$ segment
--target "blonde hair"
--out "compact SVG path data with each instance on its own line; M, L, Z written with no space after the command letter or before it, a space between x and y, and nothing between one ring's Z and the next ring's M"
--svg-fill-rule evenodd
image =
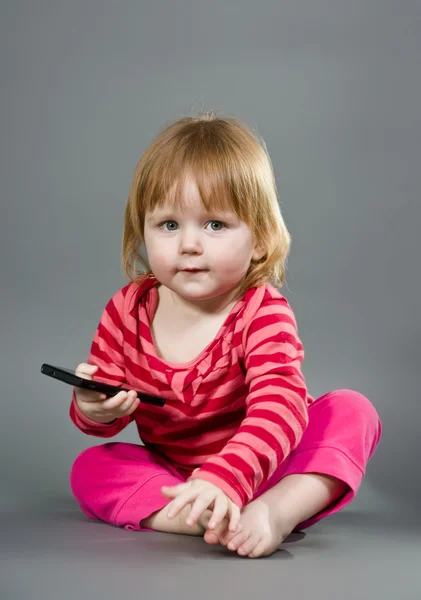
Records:
M201 112L198 116L182 118L164 127L142 156L135 170L125 210L122 246L122 266L127 277L132 281L151 270L142 251L145 214L164 202L175 189L174 203L180 204L180 190L185 177L190 173L194 176L205 210L231 210L250 227L255 241L266 254L257 262L252 261L241 286L239 297L248 289L270 282L276 287L281 287L285 279L286 264L290 246L290 236L283 219L278 201L275 179L270 158L263 140L257 137L248 126L236 119L219 117L213 110ZM138 271L138 262L143 268Z

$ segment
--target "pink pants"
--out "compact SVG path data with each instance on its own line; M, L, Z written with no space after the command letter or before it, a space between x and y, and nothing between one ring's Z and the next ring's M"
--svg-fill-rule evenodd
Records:
M350 486L345 495L313 517L297 525L296 530L307 528L329 515L340 511L353 500L364 476L367 463L372 456L381 437L382 425L374 406L366 397L355 391L342 389L330 392L317 399L309 408L309 423L299 444L286 460L281 463L270 479L257 490L254 499L279 482L282 478L292 474L315 473L333 476ZM173 486L185 480L174 467L160 456L137 444L112 442L86 449L76 459L71 470L70 481L71 489L83 512L91 518L130 530L152 531L139 526L141 521L168 504L170 500L161 495L160 489L162 485Z

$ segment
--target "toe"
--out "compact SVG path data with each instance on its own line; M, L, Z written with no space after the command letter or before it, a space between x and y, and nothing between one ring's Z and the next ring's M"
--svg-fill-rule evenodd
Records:
M272 539L266 538L262 538L255 548L252 552L247 555L251 558L256 558L265 556L269 556L275 552L276 552L278 548L278 544Z
M208 530L207 530L204 535L204 539L206 543L211 544L218 544L219 542L218 536L217 536L215 532Z
M248 533L244 531L239 534L235 536L229 541L227 545L228 549L236 551L241 545L245 543L249 536L249 533Z
M211 530L207 529L204 535L205 542L210 544L214 544L221 543L220 541L222 537L225 533L228 525L228 520L224 519L216 528Z
M258 544L260 540L257 540L255 537L251 536L239 547L238 552L239 555L245 556L250 554L254 551Z
M238 536L242 532L243 528L241 525L237 530L236 532L225 531L220 537L220 543L223 545L227 546L231 540L232 540ZM244 533L243 536L244 538Z

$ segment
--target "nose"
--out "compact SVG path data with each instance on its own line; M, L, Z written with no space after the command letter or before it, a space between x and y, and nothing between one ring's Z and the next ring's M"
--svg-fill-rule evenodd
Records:
M180 254L200 254L203 252L203 248L200 230L194 227L184 227L180 233L179 242L179 250Z

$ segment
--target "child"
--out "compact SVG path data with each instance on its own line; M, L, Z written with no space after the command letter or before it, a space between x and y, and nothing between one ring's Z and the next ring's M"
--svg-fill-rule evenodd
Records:
M219 118L212 111L179 120L165 127L144 154L137 166L126 207L122 251L124 271L131 281L111 298L104 310L92 343L88 361L77 366L78 375L114 384L123 384L131 390L108 399L95 392L74 388L70 414L75 425L86 434L111 439L134 420L143 445L111 442L87 449L76 459L71 472L71 489L85 515L131 530L152 530L204 536L205 542L222 544L241 555L255 557L270 555L294 529L302 529L341 509L354 498L381 435L381 423L374 407L361 393L344 389L330 392L315 400L308 392L301 369L304 353L292 308L278 289L284 281L290 238L279 208L272 166L264 144L246 125L232 118ZM139 403L134 389L165 397L164 408Z

